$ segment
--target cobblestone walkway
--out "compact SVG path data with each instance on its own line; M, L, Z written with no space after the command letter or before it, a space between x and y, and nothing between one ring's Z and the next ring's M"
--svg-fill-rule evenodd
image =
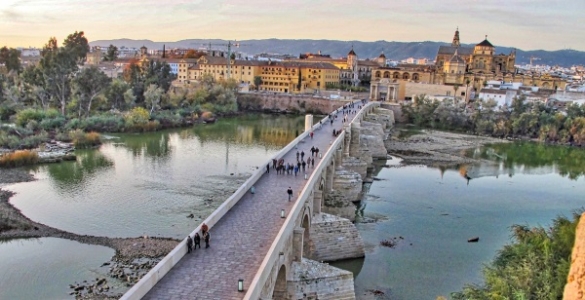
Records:
M143 299L222 299L242 299L245 293L237 291L238 279L243 279L246 290L256 274L274 239L284 223L284 219L279 216L282 208L288 213L297 199L298 192L304 188L306 181L303 175L279 175L271 168L269 174L264 174L255 185L255 194L247 193L210 231L210 247L205 249L204 240L201 241L203 248L186 255L153 288ZM333 138L333 128L339 130L343 128L343 114L339 113L337 118L332 125L328 122L314 132L314 138L307 137L299 144L298 151L305 151L305 159L311 155L310 148L314 146L319 148L322 155L327 151ZM285 162L296 162L296 148L284 155ZM286 191L290 185L294 192L293 200L289 202ZM353 119L359 110L355 107L356 113L348 115L348 119ZM307 168L306 172L310 177L314 168ZM316 156L315 169L320 161ZM267 166L258 166L263 169Z

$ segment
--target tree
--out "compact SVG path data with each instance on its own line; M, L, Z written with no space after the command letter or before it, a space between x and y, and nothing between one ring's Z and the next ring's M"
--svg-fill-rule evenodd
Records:
M72 54L75 60L79 64L83 64L86 58L87 54L90 50L89 44L87 39L84 35L84 31L76 32L70 35L64 40L63 46L66 50Z
M61 113L65 116L65 111L69 98L71 90L70 85L72 76L78 69L78 68L73 56L68 51L63 48L59 48L59 49L46 52L39 65L42 71L45 87L52 97L57 100L60 105Z
M259 90L260 85L263 83L261 76L255 76L254 79L254 84L256 88L256 90Z
M125 104L129 107L133 107L134 106L136 101L136 97L134 94L132 89L130 88L123 94Z
M91 111L91 107L94 99L109 85L110 81L109 77L101 71L101 70L94 66L92 66L83 69L74 79L75 88L80 98L80 105L85 104L87 105L86 113L88 117ZM78 115L81 116L81 109Z
M107 61L115 61L118 57L118 48L115 46L111 44L107 49L105 57L106 62Z
M188 59L195 59L199 58L204 55L202 52L197 51L193 49L189 49L183 56L183 58Z
M4 64L6 68L9 72L11 71L20 72L21 68L20 57L20 51L16 49L12 48L2 47L0 50L0 64Z
M55 37L51 37L47 43L47 44L44 45L41 51L41 56L43 56L43 57L49 53L54 52L56 52L58 49L59 48L57 40Z
M156 85L155 84L151 84L144 93L144 96L146 104L150 106L150 116L158 106L160 104L161 98L164 92L163 90Z
M453 87L454 93L454 97L455 103L458 103L458 99L457 101L458 97L457 92L460 87L460 85L459 84L455 84Z
M125 109L127 107L125 98L125 94L128 90L132 91L130 85L126 82L122 80L118 79L114 79L105 91L105 95L108 102L112 109L116 109L121 110Z

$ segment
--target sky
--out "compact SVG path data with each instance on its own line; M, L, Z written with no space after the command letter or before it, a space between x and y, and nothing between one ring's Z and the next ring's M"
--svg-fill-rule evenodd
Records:
M491 44L529 50L541 49L548 50L571 49L585 51L585 16L585 0L0 0L0 46L19 47L41 47L54 35L60 43L68 34L83 30L89 41L121 38L146 39L158 42L170 42L194 38L212 38L238 40L273 38L286 39L315 39L373 41L381 40L406 42L425 41L451 42L455 28L459 28L462 43L480 43L487 34Z

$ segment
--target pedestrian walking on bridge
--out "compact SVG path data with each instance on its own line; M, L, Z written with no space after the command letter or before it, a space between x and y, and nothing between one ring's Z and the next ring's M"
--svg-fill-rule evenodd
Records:
M209 231L206 231L203 236L204 240L206 244L206 248L209 248L210 240L210 236Z
M288 201L291 201L292 195L293 195L293 191L291 187L289 187L287 191L288 197Z
M188 235L187 240L187 249L188 253L191 253L192 249L192 240L190 236L191 235Z
M201 248L200 241L201 243L201 238L199 234L200 233L195 233L193 240L193 244L194 244L193 250L197 249L197 247Z

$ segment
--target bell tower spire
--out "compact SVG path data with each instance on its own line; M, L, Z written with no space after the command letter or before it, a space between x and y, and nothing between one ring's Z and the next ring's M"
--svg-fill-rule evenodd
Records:
M460 45L460 40L458 26L455 32L451 46L455 47L459 47Z

